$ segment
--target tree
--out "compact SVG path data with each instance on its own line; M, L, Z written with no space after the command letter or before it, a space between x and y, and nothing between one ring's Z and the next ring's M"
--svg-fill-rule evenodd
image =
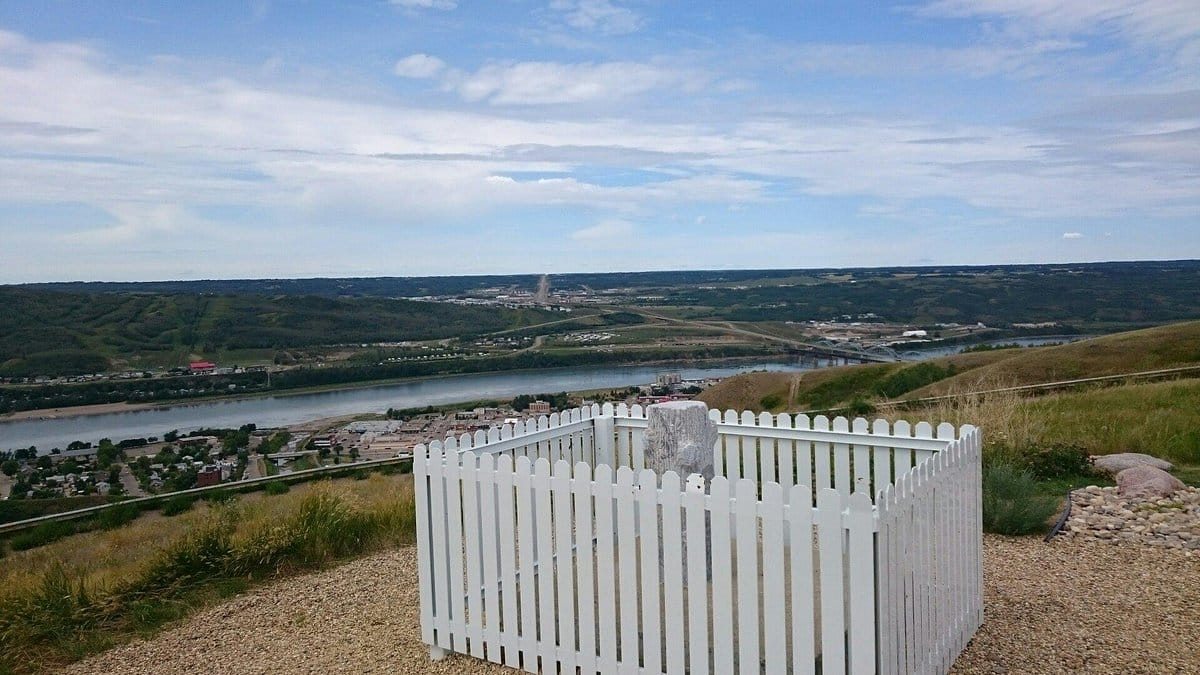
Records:
M52 466L52 461L51 457L47 456L42 456L37 458L36 463L37 468L45 470L46 469L50 469Z
M350 452L349 450L349 455L352 460L357 460L360 454L357 447L351 447Z
M5 475L10 477L15 475L20 468L20 464L15 460L9 459L0 464L0 469Z

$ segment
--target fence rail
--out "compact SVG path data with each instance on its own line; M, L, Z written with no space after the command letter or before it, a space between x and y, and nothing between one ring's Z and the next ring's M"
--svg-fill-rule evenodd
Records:
M422 637L435 656L452 650L532 672L653 673L901 673L946 671L982 620L979 518L979 432L975 429L833 419L727 413L717 416L719 437L714 450L719 475L707 484L668 473L659 476L644 468L644 409L605 406L577 410L483 435L450 439L415 448Z

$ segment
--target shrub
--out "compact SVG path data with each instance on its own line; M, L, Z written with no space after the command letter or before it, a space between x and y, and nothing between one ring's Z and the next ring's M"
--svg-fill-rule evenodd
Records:
M877 411L874 405L860 397L856 398L848 405L847 410L851 415L858 416L867 416Z
M102 510L97 517L97 523L100 528L105 529L114 529L130 522L137 518L140 513L139 507L133 504L117 504Z
M76 529L73 523L62 521L41 523L30 530L14 535L10 541L11 550L18 551L26 550L47 544L75 533Z
M281 495L287 493L290 489L288 485L281 481L271 481L264 484L263 491L268 495Z
M985 531L1007 535L1021 535L1034 533L1045 529L1047 521L1057 510L1056 499L1041 492L1032 473L1022 467L1006 462L995 462L984 467L982 481L982 518Z
M1024 463L1032 474L1038 479L1047 480L1069 477L1088 477L1094 474L1088 451L1082 447L1066 444L1055 444L1046 446L1034 446L1023 453Z
M763 397L760 401L760 404L763 410L770 411L777 408L783 404L783 399L779 394L773 393Z
M194 506L195 499L188 495L176 495L166 500L163 504L161 511L162 515L170 517L186 512Z

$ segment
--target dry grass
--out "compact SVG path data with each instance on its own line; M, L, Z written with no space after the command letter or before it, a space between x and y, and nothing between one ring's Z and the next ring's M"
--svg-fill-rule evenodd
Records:
M1200 322L1189 322L1109 335L1058 346L994 352L1000 359L912 392L906 397L938 396L956 391L984 390L991 383L1002 381L1012 386L1194 365L1200 362Z
M412 542L415 524L415 506L411 476L374 474L363 480L348 479L305 484L279 496L248 495L225 504L205 504L172 519L150 514L120 529L82 534L9 556L0 570L0 673L46 670L145 633L256 582L302 570L319 568L343 558Z

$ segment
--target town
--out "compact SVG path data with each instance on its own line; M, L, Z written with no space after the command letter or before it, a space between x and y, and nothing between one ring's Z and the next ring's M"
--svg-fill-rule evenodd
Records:
M90 496L141 497L270 476L282 476L299 471L396 457L411 458L412 448L419 443L495 428L574 407L611 401L645 405L674 400L688 400L719 380L686 380L677 372L660 373L653 384L581 394L519 395L506 404L402 411L390 410L382 415L364 415L312 421L278 429L258 427L251 422L235 429L201 429L183 433L172 429L160 437L72 442L65 448L38 449L34 447L0 451L0 499L36 499Z

